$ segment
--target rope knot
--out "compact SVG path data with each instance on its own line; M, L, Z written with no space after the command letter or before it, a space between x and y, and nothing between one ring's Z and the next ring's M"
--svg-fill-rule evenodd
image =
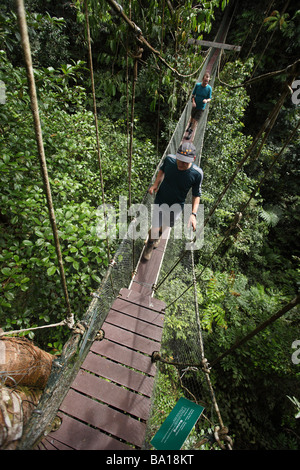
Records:
M161 357L158 351L153 351L152 355L151 356L151 362L153 362L153 363L158 361L162 358Z
M225 442L227 444L227 448L230 450L232 450L232 446L233 444L231 438L227 435L228 431L228 428L224 426L221 428L218 426L216 426L214 430L214 436L215 440L222 450L226 450L226 447L221 441Z
M79 334L83 335L84 334L86 329L86 325L84 323L82 324L79 322L78 322L73 329L73 331L75 334Z
M202 364L202 369L205 373L209 374L211 369L210 365L209 364L207 359L205 358L203 358L201 362Z

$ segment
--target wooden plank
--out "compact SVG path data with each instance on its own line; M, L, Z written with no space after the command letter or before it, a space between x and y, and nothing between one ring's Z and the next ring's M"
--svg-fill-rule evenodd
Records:
M152 355L152 353L160 348L160 343L150 339L135 334L107 323L104 326L105 338L114 341L127 347L131 348L136 351L139 351L146 354Z
M123 328L136 334L158 341L160 341L162 336L162 328L156 326L122 313L114 310L110 310L105 322L104 331L107 323Z
M45 438L38 446L38 450L74 450L73 448L68 446L63 443L60 442L53 438L53 434L52 432L51 437L45 437Z
M114 382L149 397L151 396L152 390L154 383L154 379L148 376L131 369L120 364L115 363L107 359L90 352L82 365L82 368Z
M147 261L143 257L143 249L140 257L137 264L136 270L131 283L129 287L130 290L138 292L146 296L152 296L154 291L154 287L157 281L165 251L167 245L170 232L171 228L167 228L164 232L163 236L158 247L153 250L152 254L151 259Z
M164 254L165 244L166 246L167 241L166 239L162 239L158 248L154 249L152 253L151 259L147 261L143 257L141 258L137 268L137 271L134 277L131 285L131 289L141 293L145 295L153 295L153 289L157 281L158 275L160 271L160 268Z
M136 304L130 302L121 298L117 298L113 304L112 309L134 317L158 326L163 327L164 318L164 314L161 312L153 311L143 306Z
M73 389L97 399L106 404L143 420L147 420L149 416L149 412L151 403L150 399L121 387L113 383L109 382L83 370L80 370L75 380L72 385Z
M107 435L99 430L85 424L63 413L59 413L59 415L62 419L62 424L58 430L48 435L46 439L51 441L52 436L57 441L68 444L72 449L77 450L129 450L133 449L129 445L122 442Z
M150 310L158 311L159 312L163 312L164 309L166 304L164 302L149 296L150 295L144 295L140 293L130 289L122 288L119 293L119 298L122 298L129 302L137 304L147 308Z
M120 294L114 302L102 327L106 337L101 341L94 341L69 391L60 407L59 413L63 416L63 423L58 430L49 434L42 443L47 448L67 448L81 450L95 449L111 450L140 448L143 442L151 405L151 398L157 366L151 362L152 352L160 349L165 303L135 291L121 289Z
M91 351L113 360L113 361L121 363L127 366L130 366L140 371L152 376L155 376L156 372L156 365L151 362L151 358L131 349L125 347L116 343L104 339L101 341L97 341L92 344L90 351Z
M131 417L102 404L71 389L68 394L62 405L61 410L66 412L76 418L118 438L122 439L135 445L140 447L142 446L146 428L145 424Z
M188 40L188 44L192 44L201 45L209 47L212 47L220 49L230 50L239 51L241 50L241 46L233 45L226 44L212 41L200 40L189 38Z
M188 134L187 130L189 126L190 121L189 121L184 134L183 138L182 143L184 142L193 143L197 129L198 123L197 121L195 125L194 123L193 131L191 135ZM191 138L187 139L188 135Z

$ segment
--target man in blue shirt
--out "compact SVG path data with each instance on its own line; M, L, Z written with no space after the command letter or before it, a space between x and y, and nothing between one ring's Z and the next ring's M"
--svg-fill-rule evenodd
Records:
M189 140L192 134L196 124L202 116L207 103L211 101L212 92L212 88L208 83L210 79L210 75L207 71L204 75L201 83L196 83L196 84L192 93L192 107L191 118L188 129L187 128L188 135L185 139Z
M196 216L200 201L201 191L201 186L203 178L203 173L202 169L195 165L194 161L196 157L196 147L191 143L184 143L179 148L176 155L168 155L164 160L158 172L155 182L149 189L150 194L156 193L153 209L152 223L152 227L149 233L149 238L143 254L144 259L148 260L151 256L153 248L157 246L159 242L163 232L166 227L173 227L176 220L180 215L183 209L186 197L192 187L192 209L188 224L195 232L196 228Z

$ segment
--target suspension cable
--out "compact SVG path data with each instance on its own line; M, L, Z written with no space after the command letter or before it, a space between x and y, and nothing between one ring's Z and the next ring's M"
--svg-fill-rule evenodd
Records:
M263 142L265 142L267 136L271 130L275 123L281 108L287 96L290 92L290 86L294 79L295 75L290 75L289 79L286 83L280 97L264 123L260 130L242 159L237 166L234 172L221 193L213 206L203 224L202 231L208 223L217 208L226 194L229 188L232 184L243 166L250 155L260 140L263 135ZM173 271L186 255L189 250L184 250L177 260L164 277L155 287L155 291L158 290L165 281ZM260 153L262 146L260 146ZM265 132L267 135L264 135ZM255 157L258 158L258 155Z
M192 272L194 292L194 300L196 319L199 341L201 357L204 371L207 384L209 388L211 397L221 428L221 433L225 428L215 394L210 378L210 367L206 358L205 359L204 346L202 332L199 313L197 293L197 282L195 270L194 255L194 249L192 244L191 252L192 268ZM232 450L232 443L230 438L226 439L228 443L227 445L229 450ZM227 433L222 434L228 434Z
M257 192L265 180L272 170L276 163L277 163L283 152L292 139L296 133L300 125L300 121L290 134L288 138L282 147L280 151L270 166L266 171L264 175L257 185L253 190L250 195L248 200L242 205L236 213L234 220L229 227L225 233L223 238L214 251L205 265L197 277L199 281L203 273L210 264L212 260L220 248L229 237L231 232L238 224L239 220L244 213L250 202ZM175 303L194 285L192 281L183 292L174 300L167 305L166 309Z
M225 86L231 89L234 89L246 86L249 86L260 81L270 78L276 77L283 74L293 74L297 75L299 73L300 59L297 59L297 60L283 69L278 70L266 73L256 77L250 79L240 84L236 85L231 85L221 80L221 79L218 73L217 77L221 85Z
M210 365L205 357L203 338L198 305L197 290L197 280L195 272L194 249L192 245L191 251L192 273L194 292L194 303L197 329L199 341L201 360L201 364L184 364L185 367L193 367L193 369L197 369L201 368L204 373L211 397L213 405L217 415L220 427L215 427L215 435L222 435L222 440L226 441L228 449L232 451L232 441L228 435L227 437L228 429L224 425L211 381L210 376ZM152 361L159 361L175 366L182 366L183 364L167 361L161 358L160 354L156 352L153 356ZM220 442L220 438L216 439L221 448L226 448Z
M93 65L91 43L89 20L88 4L87 0L85 0L85 13L86 25L88 44L88 48L89 64L91 83L92 88L93 104L93 110L95 125L97 148L98 161L101 187L102 201L105 225L106 241L107 248L108 264L110 263L111 257L109 239L108 235L107 216L106 208L105 203L105 197L103 177L102 164L101 159L100 144L98 122L97 112L96 97L94 79ZM114 288L112 277L110 272L109 276L113 292L115 293Z
M60 245L58 232L53 204L50 184L49 180L44 148L39 111L34 75L32 61L31 51L27 26L25 9L23 0L16 0L17 9L17 13L25 62L31 103L31 108L33 116L35 132L42 175L47 202L48 210L53 233L60 274L67 310L67 317L66 321L69 327L73 329L74 321L74 317L71 309L65 275L63 262Z
M196 73L194 72L190 74L184 75L180 73L167 62L161 55L159 51L152 47L149 43L144 37L140 28L132 21L128 17L124 12L122 7L114 0L106 0L111 6L122 18L129 26L133 30L136 35L136 39L141 43L157 57L158 57L161 62L174 73L178 76L183 78L187 78L192 76Z
M283 307L281 309L258 326L251 332L243 338L235 342L230 348L226 350L211 363L211 366L213 366L220 362L223 358L230 354L247 342L251 338L264 329L272 323L281 317L300 303L300 295L297 295L296 297Z

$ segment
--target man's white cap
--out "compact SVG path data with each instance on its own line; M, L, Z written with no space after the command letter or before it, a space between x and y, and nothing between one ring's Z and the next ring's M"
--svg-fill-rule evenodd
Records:
M196 150L195 146L191 143L183 143L178 149L176 154L176 158L181 161L185 162L190 163L194 162L196 155Z

